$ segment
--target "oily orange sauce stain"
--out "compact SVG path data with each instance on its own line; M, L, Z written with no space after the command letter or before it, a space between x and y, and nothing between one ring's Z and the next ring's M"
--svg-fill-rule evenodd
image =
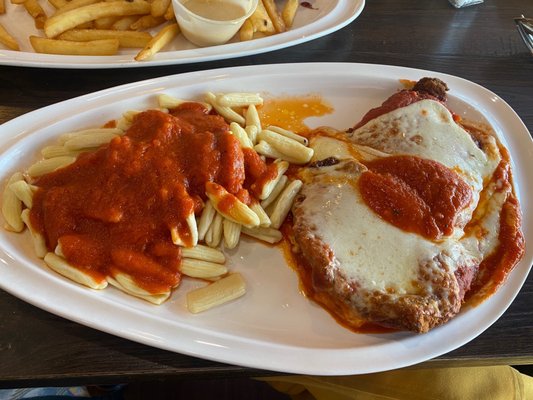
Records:
M323 98L318 95L308 95L304 96L295 96L265 99L263 106L257 109L264 128L273 125L287 129L297 133L303 133L307 132L311 129L305 124L305 120L310 117L319 117L333 112L333 107L326 103Z

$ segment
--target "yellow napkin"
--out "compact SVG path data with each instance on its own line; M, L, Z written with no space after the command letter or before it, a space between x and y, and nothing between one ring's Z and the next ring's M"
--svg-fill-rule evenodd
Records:
M302 376L281 376L258 378L267 382L275 389L291 396L293 400L478 400L533 400L533 378L523 374L508 366L490 366L484 367L405 369L372 374L336 377Z

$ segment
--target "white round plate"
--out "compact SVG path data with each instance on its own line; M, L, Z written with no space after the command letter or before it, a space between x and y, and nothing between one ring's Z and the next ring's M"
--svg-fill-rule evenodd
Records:
M0 16L0 22L19 43L22 51L12 51L0 44L0 65L8 65L47 68L82 68L86 69L140 67L203 62L251 55L276 50L306 42L329 34L338 30L350 23L358 17L364 8L365 0L316 0L312 2L313 9L299 6L293 27L286 32L241 43L235 38L227 44L202 48L194 46L181 35L150 60L138 62L133 59L140 49L124 49L116 56L78 56L39 54L34 52L29 40L30 35L44 36L43 30L37 30L32 19L22 5L11 4L8 0L6 4L6 13ZM48 15L51 15L52 9L47 8Z
M34 255L28 234L14 234L1 230L0 235L0 287L18 297L43 309L77 322L115 335L156 347L212 360L256 368L292 373L332 375L371 373L415 364L446 353L470 341L496 321L516 296L528 274L533 258L533 246L528 246L526 254L497 293L477 307L465 310L450 322L426 334L398 333L376 334L355 334L336 323L329 314L301 294L296 273L285 263L280 249L264 246L252 240L245 240L229 256L229 270L241 272L247 282L248 292L242 299L194 316L185 309L185 293L197 284L187 280L164 305L156 306L126 295L110 287L102 291L94 291L77 285L50 271ZM124 111L156 106L156 94L163 92L181 98L200 99L204 92L252 91L280 95L320 94L335 110L332 114L307 121L310 126L327 125L340 129L351 127L369 108L378 105L400 87L399 79L416 80L425 76L435 76L448 82L451 108L464 118L490 123L512 154L516 182L524 213L524 231L527 243L533 239L533 212L527 198L533 195L533 181L526 176L533 168L533 145L527 129L510 107L495 94L469 81L443 74L399 67L360 64L317 63L255 66L205 71L165 77L126 85L83 96L28 113L0 126L0 170L4 181L12 172L25 169L38 157L39 149L53 142L55 137L69 130L91 127L117 117Z

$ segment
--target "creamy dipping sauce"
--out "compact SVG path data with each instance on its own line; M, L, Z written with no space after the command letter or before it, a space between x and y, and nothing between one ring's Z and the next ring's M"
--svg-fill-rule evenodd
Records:
M238 4L222 0L189 0L182 3L188 10L201 17L208 19L222 21L228 21L240 18L245 15L246 11L243 7Z

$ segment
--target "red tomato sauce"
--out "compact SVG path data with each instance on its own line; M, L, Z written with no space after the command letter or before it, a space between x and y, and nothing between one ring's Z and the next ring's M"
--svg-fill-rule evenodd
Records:
M269 171L262 159L247 166L238 139L230 133L228 124L218 115L209 114L203 106L195 103L185 103L167 114L156 110L145 111L136 116L132 125L124 136L116 138L96 151L84 153L71 165L37 179L35 183L38 187L31 212L31 221L35 228L44 235L49 251L53 251L59 242L66 260L98 279L121 272L130 275L137 284L151 293L165 292L180 283L180 249L171 242L170 229L177 229L181 236L190 241L189 231L185 218L192 213L199 214L206 199L205 190L206 182L214 182L222 186L230 193L249 204L250 200L245 184L245 170ZM254 185L262 174L247 179L247 185Z
M471 188L461 179L459 175L437 162L412 156L394 156L374 160L364 164L370 169L363 173L358 182L362 198L370 208L388 222L403 230L417 234L430 239L438 239L453 232L454 222L459 212L470 203L472 196Z
M504 204L500 213L500 223L498 237L499 244L494 252L484 259L480 265L478 273L470 288L466 298L471 305L475 305L480 303L495 292L505 281L508 275L514 267L522 258L525 251L525 240L521 229L522 221L522 217L519 203L514 193L511 193ZM499 148L503 158L495 172L495 179L501 182L512 182L510 158L508 151L502 147ZM469 229L468 225L465 230Z

